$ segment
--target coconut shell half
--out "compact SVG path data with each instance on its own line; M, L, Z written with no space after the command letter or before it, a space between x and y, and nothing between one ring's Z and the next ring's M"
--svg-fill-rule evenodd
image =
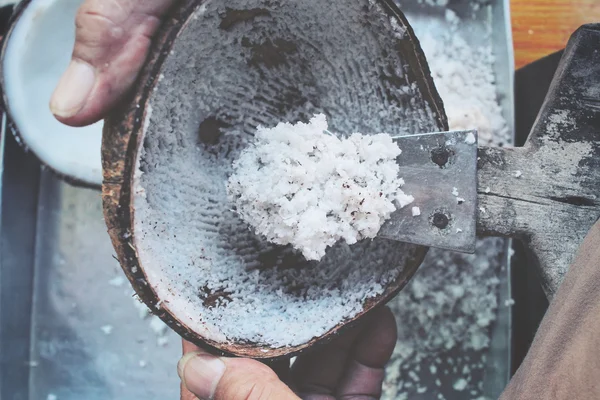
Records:
M2 101L9 118L11 130L19 144L34 153L41 163L71 184L99 189L102 181L101 158L101 145L102 125L101 121L87 127L77 128L65 125L55 119L49 108L50 97L62 74L69 64L75 40L75 17L78 7L84 0L21 0L14 9L7 32L2 41L0 57L0 83L2 90Z
M121 265L141 299L172 328L194 344L226 354L267 360L292 355L328 341L375 307L388 301L406 284L424 258L427 248L376 238L349 246L338 242L319 263L306 261L289 247L271 245L257 235L236 216L226 198L225 185L234 159L251 140L257 125L272 126L281 121L307 121L314 113L325 112L333 132L407 134L448 129L442 103L433 85L422 50L403 14L389 0L261 0L195 1L180 1L163 24L135 89L123 108L106 119L103 137L103 201L107 225Z

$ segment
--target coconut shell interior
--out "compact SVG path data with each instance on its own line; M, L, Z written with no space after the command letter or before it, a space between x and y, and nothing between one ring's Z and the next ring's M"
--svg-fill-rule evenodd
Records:
M367 240L351 246L341 243L331 248L320 262L308 262L288 247L271 245L256 235L231 211L224 191L232 161L250 141L257 125L272 126L281 121L306 121L315 113L326 113L332 131L349 134L353 132L407 134L448 129L445 114L414 33L399 10L388 0L279 1L267 0L198 1L180 1L163 26L131 99L106 120L103 138L103 198L107 225L122 267L143 301L162 319L185 338L201 346L227 354L267 359L289 356L327 341L373 308L394 296L415 272L427 250L423 247L381 239Z

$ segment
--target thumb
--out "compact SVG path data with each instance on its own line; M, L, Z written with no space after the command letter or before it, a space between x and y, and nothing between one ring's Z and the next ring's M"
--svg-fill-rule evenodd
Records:
M275 372L267 366L257 361L249 359L217 357L202 351L188 352L182 357L178 364L178 373L185 387L191 392L203 400L298 400L299 398L293 393L291 389L280 380Z
M160 19L175 0L86 0L79 9L75 20L76 36L71 62L60 80L50 101L50 109L57 119L66 124L74 126L88 125L102 118L129 88L135 80L146 58L153 36L160 24Z

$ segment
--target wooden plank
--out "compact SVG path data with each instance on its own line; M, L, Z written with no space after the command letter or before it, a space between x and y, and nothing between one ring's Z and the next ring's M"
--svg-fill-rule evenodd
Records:
M564 48L571 34L582 24L594 22L600 22L600 0L511 0L511 11L516 69L544 56Z

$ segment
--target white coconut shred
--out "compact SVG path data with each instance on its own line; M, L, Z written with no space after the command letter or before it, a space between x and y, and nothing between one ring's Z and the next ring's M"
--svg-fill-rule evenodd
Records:
M325 254L326 248L341 240L350 245L367 238L374 238L382 225L398 207L403 207L413 201L412 196L406 194L399 188L405 183L399 176L399 167L395 160L402 152L388 134L366 135L355 133L345 138L339 138L328 132L327 120L325 114L317 114L307 123L281 123L272 128L258 127L254 143L246 149L234 163L234 171L228 182L228 194L241 218L253 227L257 234L263 235L271 242L282 245L290 244L301 252L307 260L320 260Z

